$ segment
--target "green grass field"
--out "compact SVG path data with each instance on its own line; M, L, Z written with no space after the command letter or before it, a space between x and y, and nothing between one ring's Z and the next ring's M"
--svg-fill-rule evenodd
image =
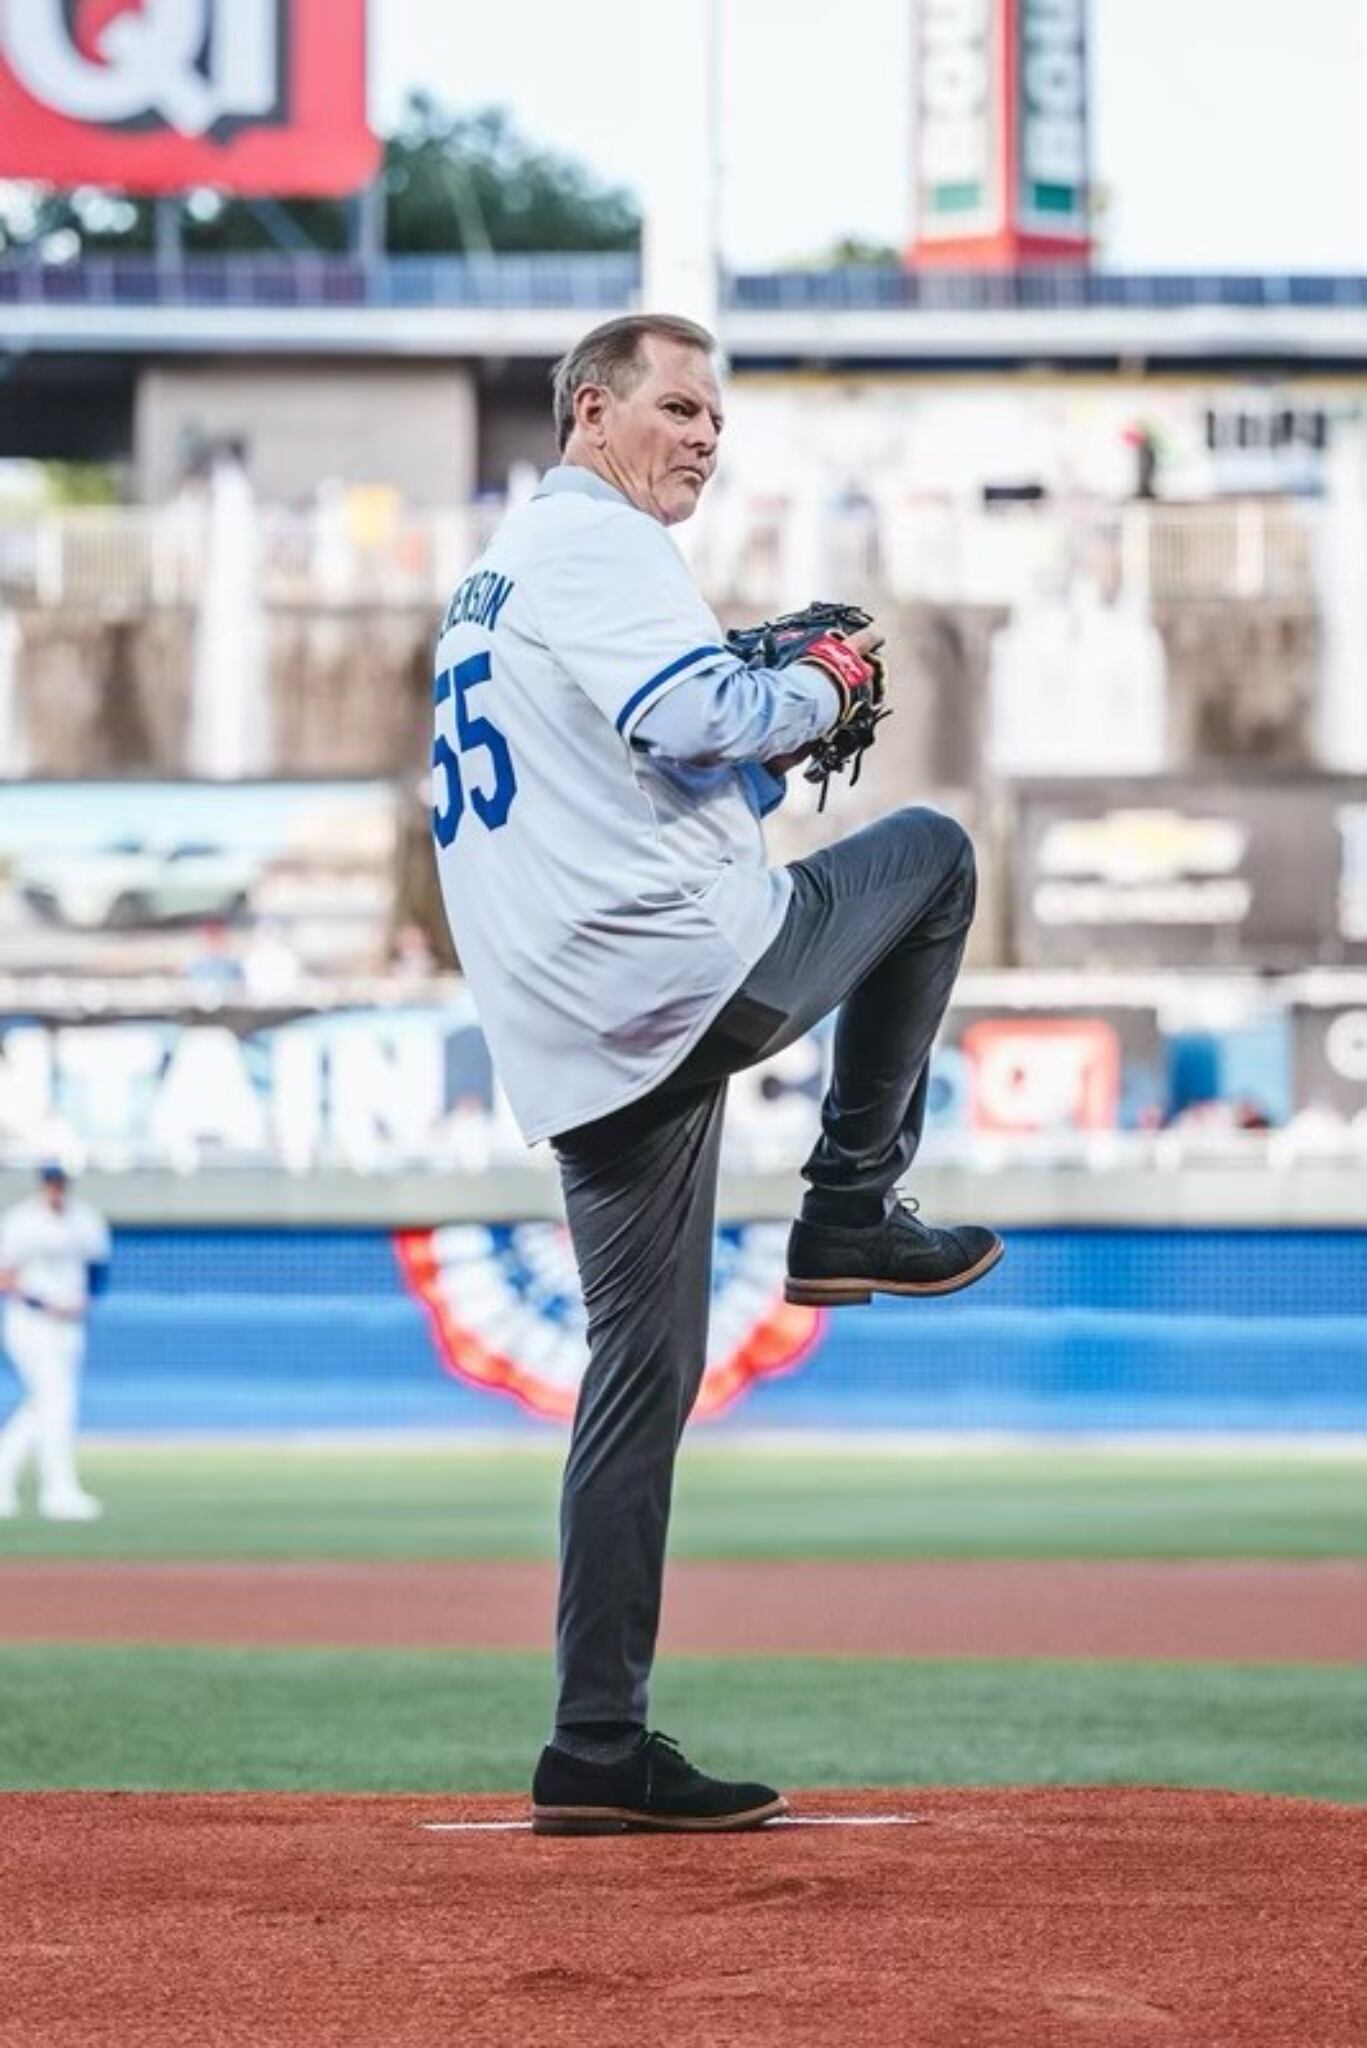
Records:
M1293 1666L675 1658L659 1671L654 1716L716 1769L771 1773L788 1784L1168 1783L1367 1800L1367 1677L1359 1670ZM483 1654L24 1646L0 1648L0 1786L522 1791L550 1709L549 1659ZM1343 1558L1367 1552L1367 1466L1361 1458L1097 1451L868 1453L691 1448L681 1465L674 1554L718 1558ZM83 1474L109 1507L97 1526L0 1523L0 1565L47 1559L343 1559L520 1558L552 1555L558 1454L548 1450L194 1449L88 1450Z
M672 1541L675 1555L716 1558L1317 1558L1367 1554L1367 1460L1347 1456L1286 1459L1231 1453L1045 1450L866 1453L705 1447L687 1449L680 1463ZM560 1452L550 1448L393 1450L195 1447L87 1450L82 1467L86 1482L105 1499L109 1513L99 1525L52 1525L29 1519L0 1525L0 1559L29 1557L383 1559L553 1556Z
M1235 1665L1082 1665L1054 1662L686 1658L662 1664L654 1698L657 1722L693 1745L710 1768L746 1776L762 1768L792 1785L1146 1783L1206 1785L1353 1800L1366 1799L1367 1677L1351 1670ZM10 1648L0 1658L5 1789L98 1785L140 1789L219 1789L505 1791L522 1789L544 1735L551 1702L547 1661L522 1655L330 1651L116 1650L62 1646Z

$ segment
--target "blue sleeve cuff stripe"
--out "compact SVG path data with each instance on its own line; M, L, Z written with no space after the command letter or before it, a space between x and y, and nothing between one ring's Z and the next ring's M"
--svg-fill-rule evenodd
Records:
M720 645L706 645L695 649L677 659L643 683L624 704L615 721L616 731L623 733L633 715L652 693L685 670L727 652Z

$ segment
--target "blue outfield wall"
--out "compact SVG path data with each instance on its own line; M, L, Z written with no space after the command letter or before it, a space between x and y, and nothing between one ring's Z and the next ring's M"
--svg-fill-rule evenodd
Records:
M708 1428L1083 1431L1307 1432L1367 1430L1367 1232L1070 1230L1013 1232L1003 1265L967 1294L935 1303L885 1301L829 1314L805 1359L780 1376L760 1381ZM554 1431L503 1394L462 1382L443 1361L426 1312L407 1287L389 1234L376 1230L218 1231L124 1230L117 1239L112 1288L92 1315L84 1426L108 1434L435 1430ZM0 1413L15 1389L12 1375L0 1372Z

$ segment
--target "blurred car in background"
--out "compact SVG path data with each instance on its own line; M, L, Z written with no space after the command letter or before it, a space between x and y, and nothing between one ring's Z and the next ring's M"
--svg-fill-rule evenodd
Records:
M164 925L209 920L231 922L246 913L258 868L257 858L246 851L197 842L154 843L129 839L106 847L27 857L15 868L14 883L23 900L46 921L85 930Z

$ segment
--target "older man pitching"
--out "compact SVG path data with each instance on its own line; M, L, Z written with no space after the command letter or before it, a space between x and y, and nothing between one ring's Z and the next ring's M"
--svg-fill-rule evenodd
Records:
M433 823L446 912L507 1096L529 1142L549 1137L557 1155L588 1320L589 1356L563 1486L556 1726L534 1772L533 1823L542 1832L733 1829L760 1825L785 1807L771 1786L709 1778L646 1724L676 1451L704 1369L720 1136L727 1077L791 1042L839 1004L833 1074L789 1247L789 1296L811 1302L866 1302L873 1292L935 1296L973 1283L1001 1256L1000 1240L987 1228L933 1229L894 1194L922 1132L928 1056L958 969L975 899L972 847L959 825L926 809L906 809L787 869L767 865L761 818L783 796L783 770L882 705L878 627L816 637L797 660L751 667L727 643L667 532L694 511L716 464L724 414L717 347L707 331L677 318L640 315L596 328L557 367L554 407L562 460L502 526L448 605L436 653Z

